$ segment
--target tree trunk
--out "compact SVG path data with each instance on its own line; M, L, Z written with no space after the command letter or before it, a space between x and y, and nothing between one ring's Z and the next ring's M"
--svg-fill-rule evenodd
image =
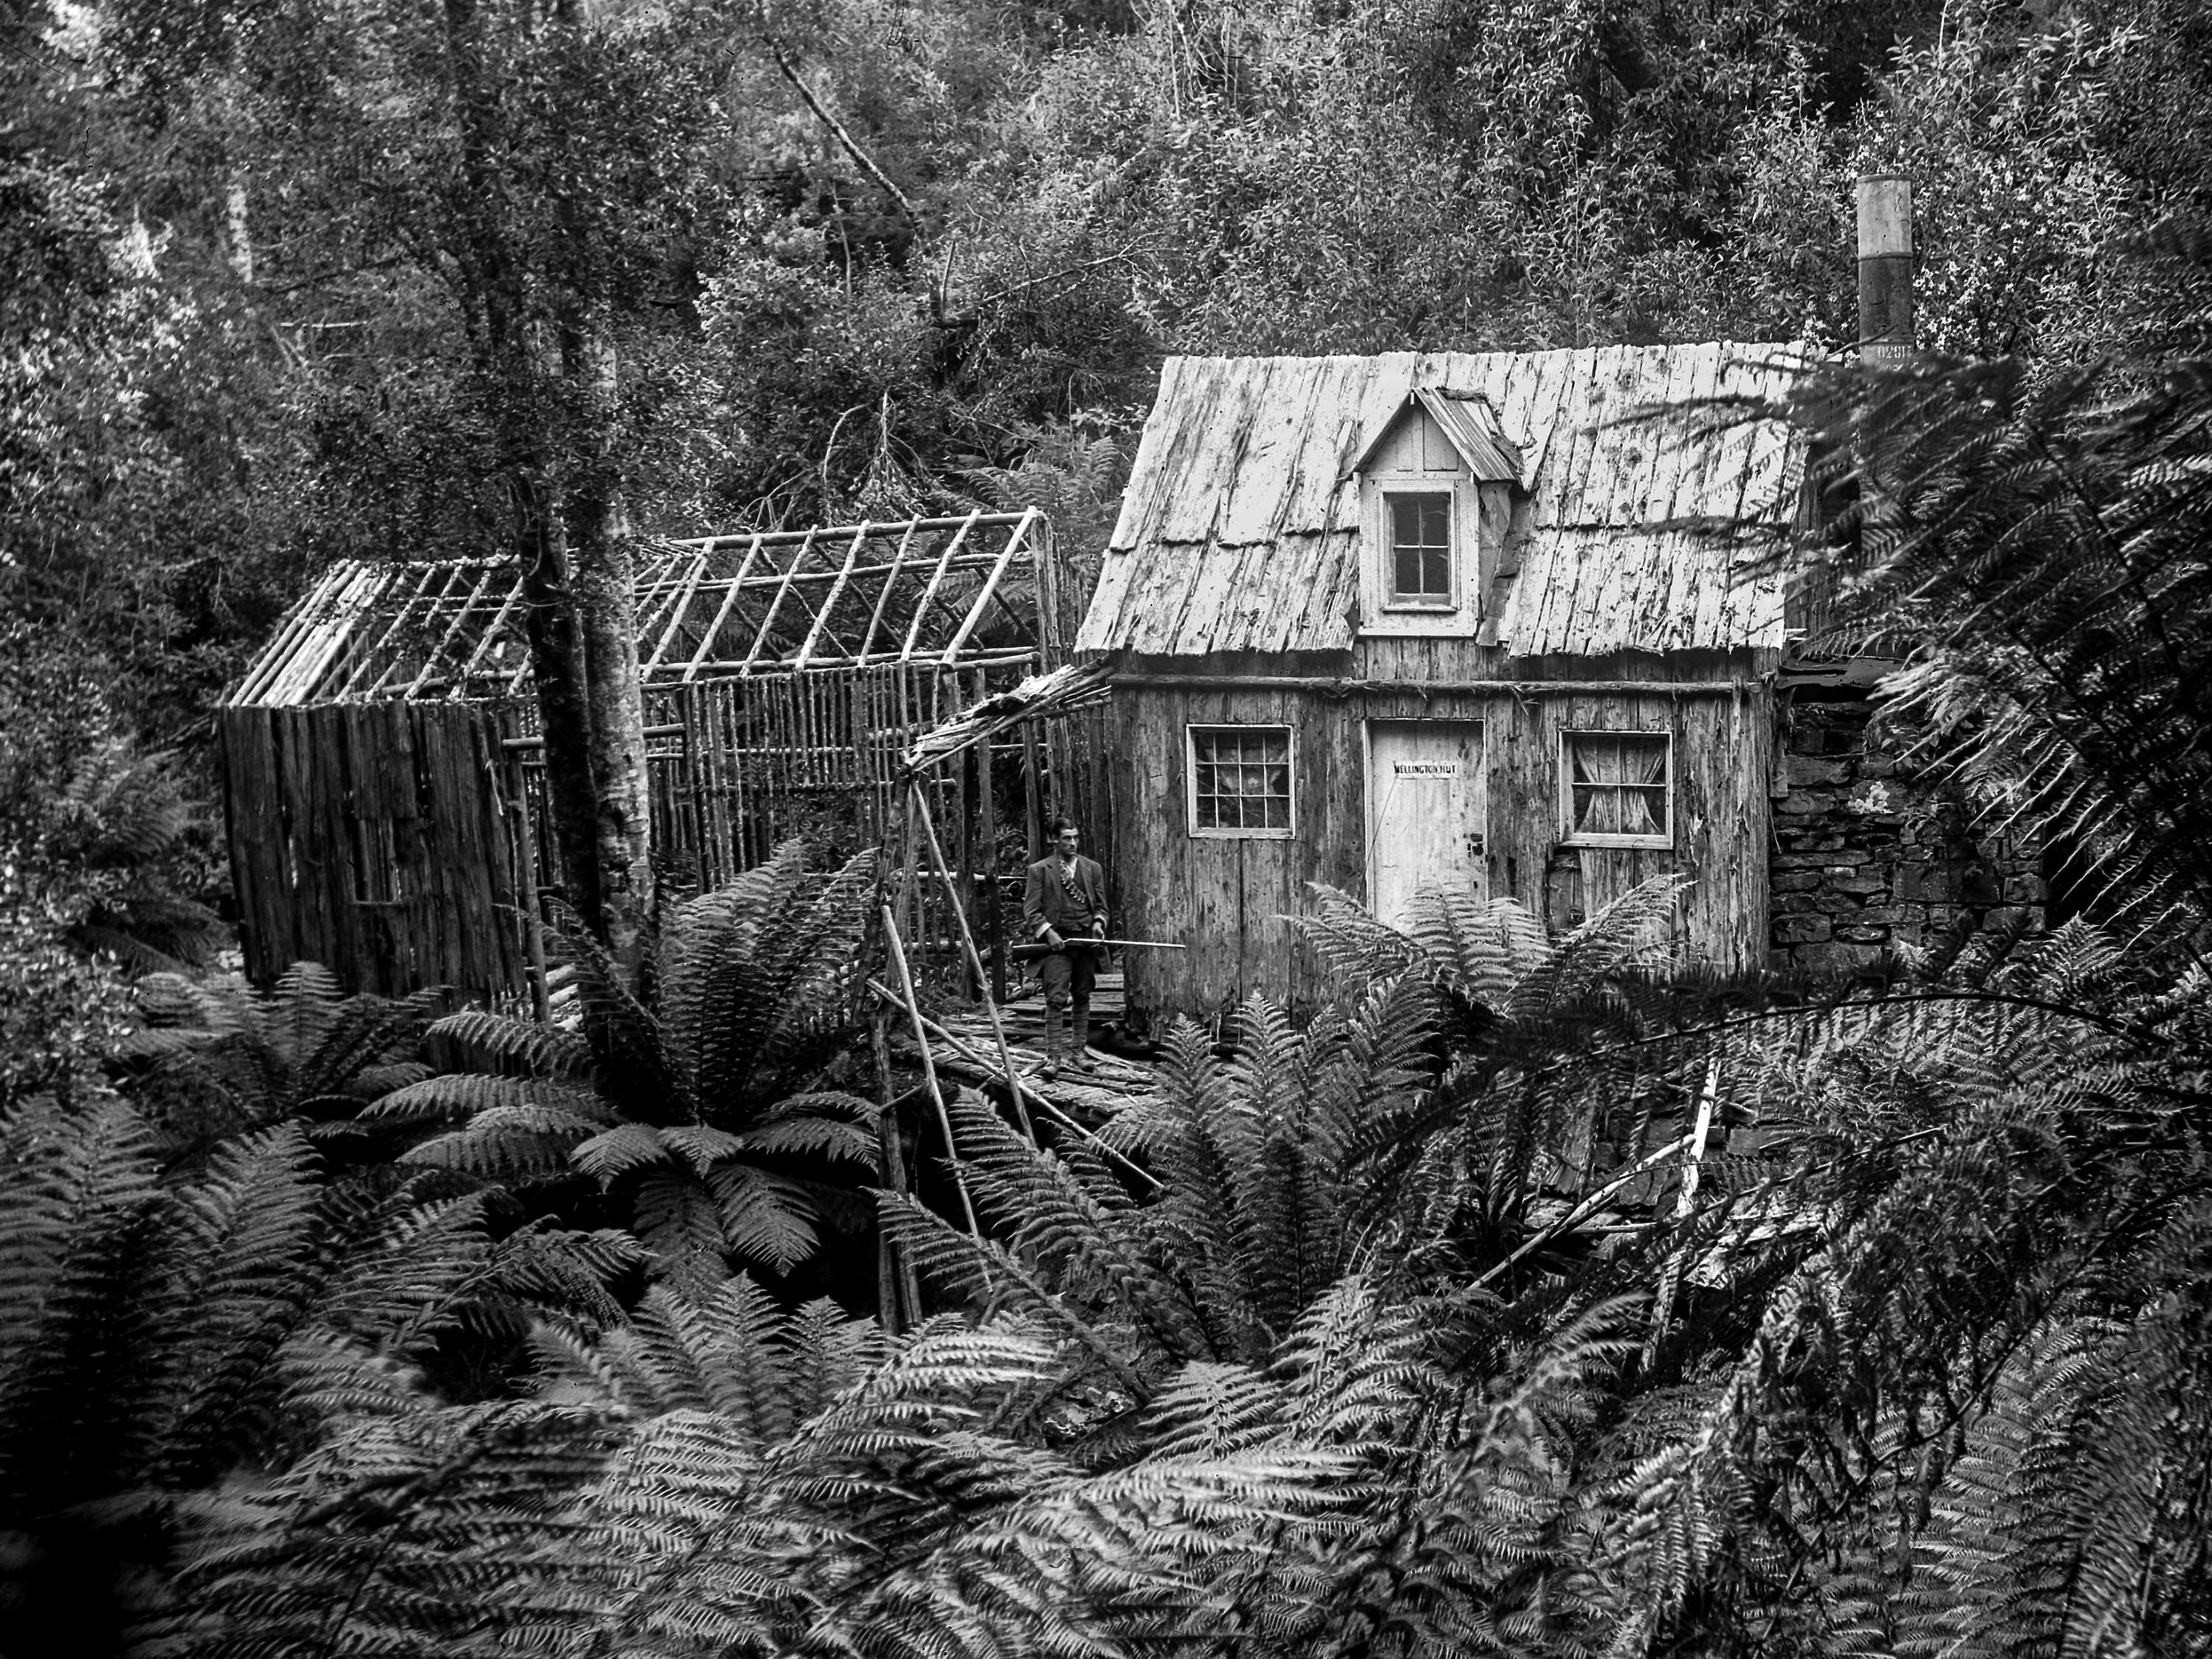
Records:
M606 435L613 417L615 355L603 332L584 334L574 353L563 350L572 375L586 380L581 400L592 412L593 453L586 456L564 506L574 566L576 611L582 648L586 724L586 759L594 804L593 832L599 891L594 928L627 974L635 975L654 896L650 852L650 801L642 695L639 675L632 543Z
M517 545L523 568L524 614L538 709L547 803L562 868L566 900L595 932L599 931L602 886L597 832L598 805L587 757L591 744L585 641L578 625L579 608L564 544L541 479L526 471L516 483Z
M642 697L638 680L632 568L611 441L614 410L613 358L589 296L594 271L591 240L574 211L556 208L562 246L533 307L519 235L506 216L513 183L501 169L507 119L484 60L483 23L476 0L443 0L462 165L454 271L471 320L477 362L501 438L539 714L548 805L571 906L634 980L652 898ZM546 362L538 331L548 308L558 321L558 364ZM562 27L579 27L574 5L563 3L557 17Z

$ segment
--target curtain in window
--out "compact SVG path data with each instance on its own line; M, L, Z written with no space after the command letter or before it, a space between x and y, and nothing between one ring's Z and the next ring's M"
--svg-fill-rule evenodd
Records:
M1667 740L1658 736L1575 734L1570 737L1573 827L1578 834L1662 836L1666 832Z

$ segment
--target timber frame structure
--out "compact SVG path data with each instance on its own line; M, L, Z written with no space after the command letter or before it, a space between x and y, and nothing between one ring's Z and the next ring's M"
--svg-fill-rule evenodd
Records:
M249 975L267 979L299 958L323 962L351 987L387 994L442 984L469 998L544 996L543 898L562 892L524 623L524 573L513 559L340 563L298 603L218 712L231 857ZM904 752L921 737L1059 663L1083 596L1062 593L1048 522L1033 509L646 543L639 557L636 605L655 865L676 892L720 885L796 834L842 853L882 843L893 830ZM1016 721L960 765L933 769L924 784L936 822L958 854L957 874L917 894L909 927L925 960L958 948L951 908L988 927L998 913L1000 836L1035 848L1048 811L1103 825L1104 801L1065 719Z

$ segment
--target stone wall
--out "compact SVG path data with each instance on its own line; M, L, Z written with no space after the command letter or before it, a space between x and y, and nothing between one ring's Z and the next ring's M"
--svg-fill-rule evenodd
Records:
M1872 967L1893 944L1926 948L1975 931L2039 926L2045 893L2036 853L2004 838L1972 834L1970 811L1955 790L1919 776L1869 729L1873 702L1851 693L1808 696L1801 690L1784 705L1770 860L1771 964L1834 975Z

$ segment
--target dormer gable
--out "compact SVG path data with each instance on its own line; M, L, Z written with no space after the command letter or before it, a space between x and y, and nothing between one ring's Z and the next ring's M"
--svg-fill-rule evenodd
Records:
M1404 471L1462 471L1480 483L1521 483L1523 463L1521 449L1507 434L1487 399L1479 394L1454 392L1439 388L1415 387L1389 418L1374 431L1363 452L1347 471L1353 475Z
M1370 437L1351 471L1358 482L1361 553L1359 633L1467 638L1476 634L1522 473L1522 455L1485 398L1417 386Z

